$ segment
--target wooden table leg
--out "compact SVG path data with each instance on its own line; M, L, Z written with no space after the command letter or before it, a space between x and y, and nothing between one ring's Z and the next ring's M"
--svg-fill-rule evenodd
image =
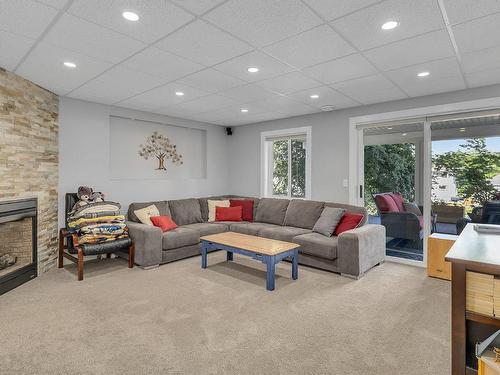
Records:
M202 242L201 253L201 266L203 269L207 268L207 249L208 245L204 242Z
M452 323L451 327L452 363L452 375L465 375L466 371L466 322L465 318L466 282L466 272L465 265L457 263L452 263Z
M296 249L292 258L292 279L295 280L298 278L298 249Z
M268 291L273 291L275 288L275 257L273 256L265 256L265 262L267 267L266 280L266 287Z
M83 250L80 248L78 248L78 280L81 281L83 280L83 265L84 261Z

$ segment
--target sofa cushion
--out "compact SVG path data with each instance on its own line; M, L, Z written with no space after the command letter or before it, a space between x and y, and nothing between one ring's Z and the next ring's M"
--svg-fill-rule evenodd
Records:
M216 221L216 208L219 207L229 207L230 205L230 201L228 200L213 200L209 199L208 201L207 199L208 211L208 222L212 222Z
M230 206L233 207L242 207L242 220L251 222L253 221L254 213L254 201L251 199L230 199Z
M340 203L329 202L325 202L325 207L333 207L345 209L346 212L362 214L363 215L363 219L359 225L359 226L363 226L368 220L368 213L366 208L365 207L346 204Z
M293 238L297 236L302 234L311 233L311 230L303 228L299 228L290 226L283 226L281 227L274 227L268 228L270 227L264 228L259 230L258 235L262 237L279 240L283 241L292 242Z
M150 219L154 226L158 227L164 232L171 230L172 230L178 227L176 223L168 216L151 216Z
M216 211L215 220L216 222L221 221L232 221L239 222L243 221L242 218L242 206L236 206L234 207L216 207Z
M324 207L320 217L313 227L313 231L329 237L334 233L335 229L339 223L345 212L345 210L340 208L332 207Z
M154 225L150 218L151 217L156 216L160 216L158 209L155 205L151 205L134 211L135 216L136 216L141 223L148 225Z
M259 203L255 217L255 221L263 223L267 223L279 225L283 225L289 201L288 199L262 198Z
M182 199L180 200L175 200L169 201L169 206L172 218L176 223L179 226L195 223L199 223L204 222L201 215L200 202L196 199Z
M180 227L164 233L162 239L162 246L164 250L176 249L176 248L198 244L200 236L198 231L189 228L183 227Z
M199 203L203 221L208 221L208 200L224 200L229 199L224 196L211 196L213 197L208 197L198 198Z
M393 192L389 194L392 197L398 208L399 212L403 212L405 211L404 204L404 199L400 193L398 192Z
M219 233L228 231L228 227L226 224L212 223L196 223L192 224L184 225L183 228L186 228L197 231L200 237L202 236Z
M292 242L299 244L301 246L298 252L322 258L332 260L337 258L337 251L338 237L327 237L318 233L312 233L304 234L297 236L293 238Z
M128 208L128 220L139 223L140 221L136 215L135 215L134 211L153 205L157 207L160 216L171 216L171 213L169 207L168 201L153 201L151 202L139 202L131 203Z
M284 223L285 226L291 226L301 228L312 229L320 216L322 212L324 206L324 202L322 202L307 200L294 199L289 202L286 212Z
M363 216L364 215L347 212L342 216L342 218L339 223L335 229L334 235L337 236L346 231L351 230L358 227L363 218Z
M265 228L280 228L281 226L273 224L265 223L258 223L255 222L251 223L234 223L229 226L230 231L246 234L257 236L259 233L259 231Z
M400 211L392 195L393 194L389 194L383 193L385 194L377 194L374 199L376 204L376 205L381 213L390 212L400 212Z

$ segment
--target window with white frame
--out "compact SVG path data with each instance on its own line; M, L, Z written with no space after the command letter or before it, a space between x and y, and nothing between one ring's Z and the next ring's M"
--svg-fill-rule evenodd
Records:
M262 163L262 195L268 197L297 198L310 198L310 164L310 139L311 131L310 127L303 127L262 133L262 148L263 152Z

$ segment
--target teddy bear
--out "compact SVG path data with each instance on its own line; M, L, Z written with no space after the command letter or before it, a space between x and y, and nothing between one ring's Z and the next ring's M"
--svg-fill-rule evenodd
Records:
M96 203L104 201L104 194L101 192L94 192L92 188L85 186L79 186L77 194L78 200L73 207L72 211L75 211L80 208L91 203Z

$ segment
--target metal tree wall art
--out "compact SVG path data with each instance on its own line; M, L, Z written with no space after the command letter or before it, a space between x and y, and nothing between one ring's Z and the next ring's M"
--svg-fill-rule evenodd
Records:
M151 157L156 157L159 164L157 170L166 170L165 163L166 160L171 160L172 164L179 165L183 164L182 155L178 154L176 149L176 145L172 144L169 138L155 131L152 135L148 137L145 144L141 144L139 150L138 154L146 160L147 160Z

